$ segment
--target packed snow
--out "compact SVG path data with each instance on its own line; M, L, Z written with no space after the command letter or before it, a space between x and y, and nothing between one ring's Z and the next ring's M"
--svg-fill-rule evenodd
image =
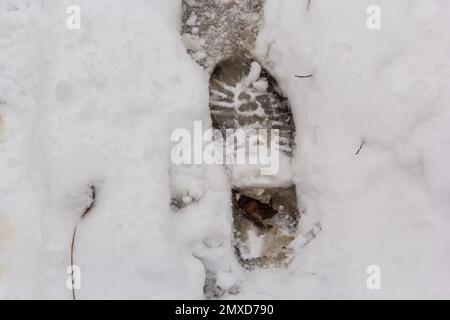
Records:
M193 299L216 298L228 299L395 298L450 298L450 71L449 0L311 0L267 0L254 55L274 75L291 103L296 125L297 147L292 167L303 211L296 240L292 244L296 257L287 269L273 268L244 270L233 253L230 182L222 165L177 166L171 162L171 133L177 128L193 129L195 120L211 127L208 85L210 76L187 53L181 35L181 0L75 0L0 0L0 299L73 299L69 288L72 234L78 222L73 263L79 267L81 289L76 290L77 299ZM67 29L67 8L73 4L81 7L81 29ZM381 29L370 30L366 25L370 4L381 9ZM379 266L382 287L374 291L367 287L368 266ZM82 218L92 185L96 190L95 206ZM175 194L184 202L177 211L169 204Z

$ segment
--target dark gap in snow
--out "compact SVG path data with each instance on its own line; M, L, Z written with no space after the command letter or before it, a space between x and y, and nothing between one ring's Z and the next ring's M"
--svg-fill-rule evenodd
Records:
M187 51L195 61L211 73L210 84L210 109L213 128L221 131L224 139L228 129L251 129L278 130L280 138L279 149L285 157L290 158L294 155L295 141L295 126L289 100L285 97L273 76L252 55L260 25L264 3L264 0L222 2L218 0L209 0L183 1L182 35ZM292 181L280 183L278 171L265 187L255 188L245 179L231 182L233 195L232 204L236 255L244 267L263 266L287 266L291 259L292 253L287 247L293 239L300 216L297 206L296 188ZM213 280L207 277L206 287L213 293ZM184 202L172 201L172 206L177 209L184 207ZM259 174L255 179L262 179ZM237 183L242 187L236 188Z

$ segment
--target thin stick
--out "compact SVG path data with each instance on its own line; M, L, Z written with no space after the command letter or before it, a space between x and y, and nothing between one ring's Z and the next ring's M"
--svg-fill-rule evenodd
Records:
M313 77L313 74L309 74L307 75L293 75L297 78L303 78L301 79L305 78L309 78Z
M72 238L71 249L71 276L72 290L72 294L73 300L76 300L75 288L74 269L74 248L76 235L79 221L78 220L77 224L74 229Z
M96 190L95 186L92 186L90 187L91 191L90 195L91 201L89 205L84 211L81 217L82 218L83 218L91 211L95 204L96 200Z
M366 140L362 140L361 144L360 144L359 148L355 154L356 155L358 155L361 151L366 142L364 141Z
M91 201L90 201L89 205L85 208L82 214L78 220L76 225L75 225L72 237L71 248L70 258L71 264L71 276L72 290L72 294L73 300L76 300L75 286L74 269L74 256L75 242L78 226L82 219L84 219L87 214L92 210L95 205L96 199L96 190L95 186L91 186L90 188L91 192L89 196Z

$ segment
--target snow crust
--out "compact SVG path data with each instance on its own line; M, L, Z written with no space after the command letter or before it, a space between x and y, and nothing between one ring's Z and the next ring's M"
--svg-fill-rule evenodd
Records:
M78 299L164 299L175 298L202 299L204 282L213 283L222 298L278 299L321 298L450 298L450 93L450 67L449 2L445 0L347 1L312 0L308 11L304 0L266 0L262 29L257 41L256 56L274 75L291 102L297 129L297 151L292 163L299 196L304 210L294 248L296 257L288 269L242 270L233 253L229 178L221 166L180 167L170 164L171 132L178 128L191 129L195 120L210 126L208 103L208 75L189 57L180 37L181 1L143 0L114 1L102 0L77 0L82 12L82 29L66 29L67 9L72 0L0 0L0 299L71 299L71 291L66 288L73 230L85 206L91 184L98 189L95 207L79 224L75 250L75 263L81 269L81 290L77 290ZM382 12L382 30L367 30L367 6L377 4ZM382 290L368 290L366 268L375 264L381 268ZM169 205L172 194L178 194L188 206L176 212ZM312 78L296 78L294 75L314 74Z

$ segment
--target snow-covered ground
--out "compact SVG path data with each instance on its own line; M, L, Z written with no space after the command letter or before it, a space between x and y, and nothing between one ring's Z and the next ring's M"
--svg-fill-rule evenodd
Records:
M189 57L181 39L181 0L0 0L0 299L72 299L72 292L66 286L74 226L78 223L74 260L81 273L81 290L77 290L77 299L102 298L202 299L204 283L224 298L450 298L450 85L449 0L312 0L307 11L307 0L266 0L262 28L257 41L256 56L274 75L291 102L297 129L295 176L299 198L305 209L294 246L296 257L288 269L243 270L233 255L230 186L221 166L182 168L171 164L171 133L178 128L192 128L195 120L210 125L208 83L208 74ZM81 8L81 30L68 30L66 8L74 3ZM188 208L174 212L169 206L171 195L187 193L195 200ZM378 265L381 272L381 290L367 289L367 266ZM370 4L381 8L381 30L369 30L366 25ZM92 185L97 189L94 208L80 221ZM294 78L313 73L311 78Z

